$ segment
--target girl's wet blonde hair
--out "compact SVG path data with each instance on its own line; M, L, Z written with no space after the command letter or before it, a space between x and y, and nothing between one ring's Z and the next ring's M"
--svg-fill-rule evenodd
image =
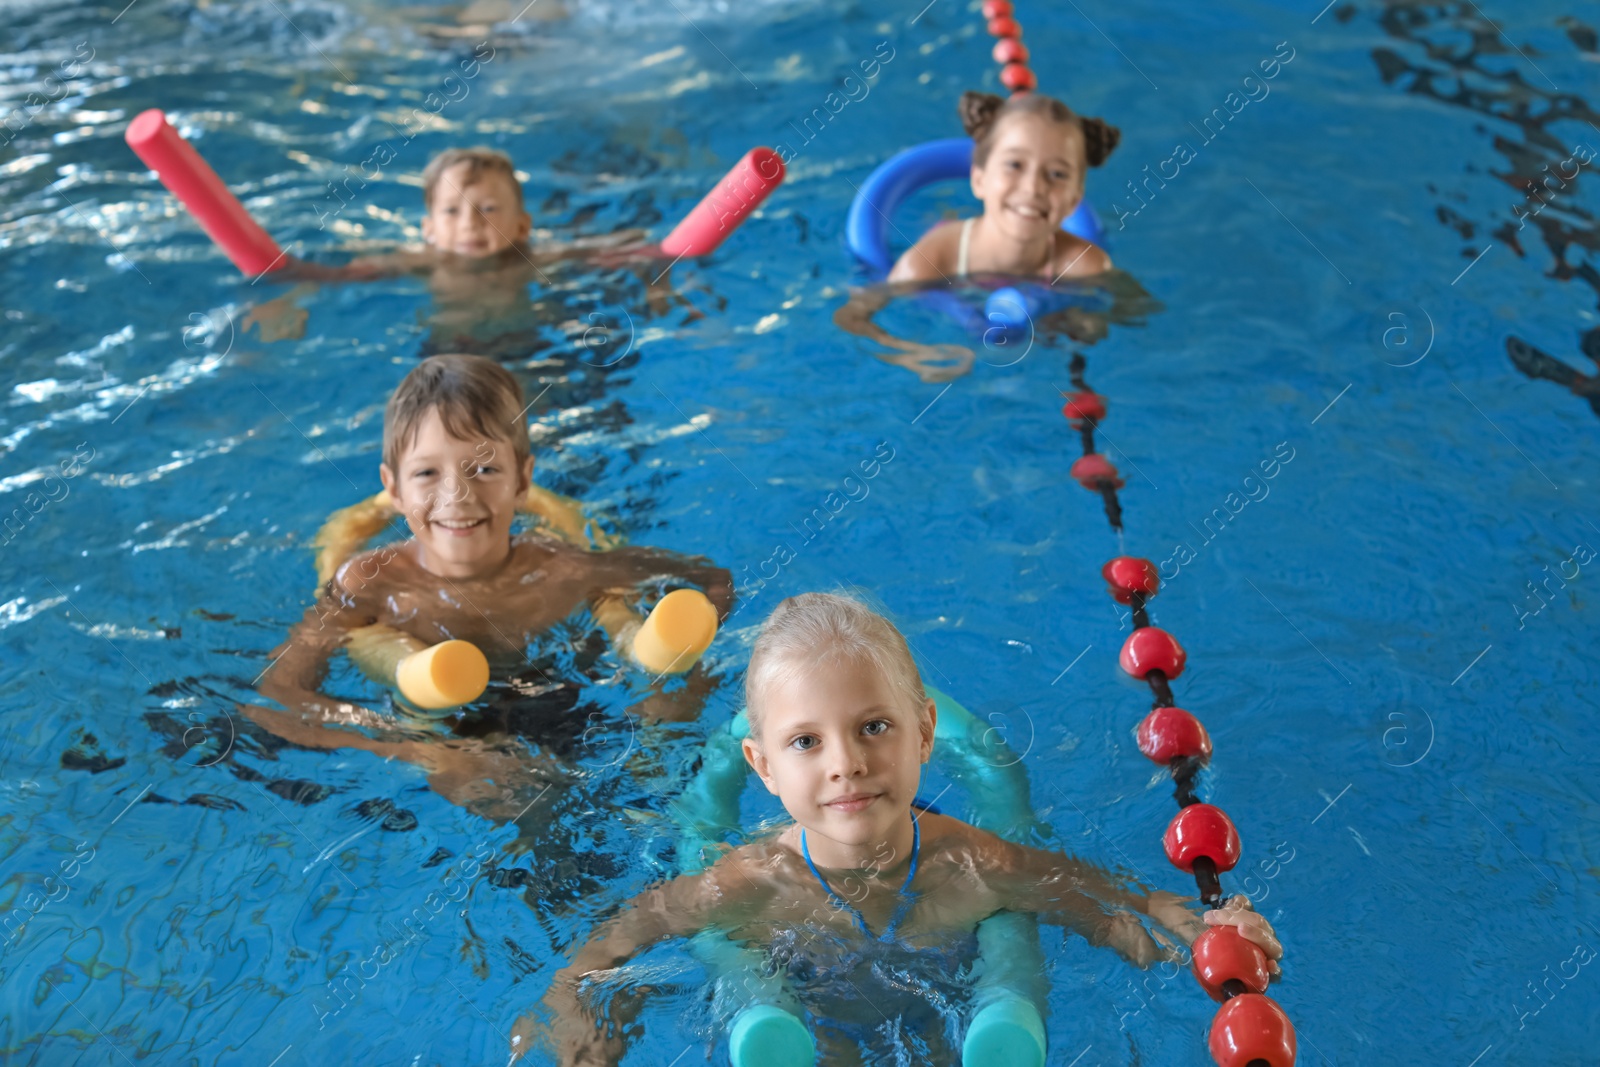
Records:
M774 685L787 685L810 674L846 663L870 664L922 717L927 698L919 673L902 633L886 618L852 597L829 593L808 593L784 599L763 625L752 651L745 679L745 699L751 735L759 741L764 697Z

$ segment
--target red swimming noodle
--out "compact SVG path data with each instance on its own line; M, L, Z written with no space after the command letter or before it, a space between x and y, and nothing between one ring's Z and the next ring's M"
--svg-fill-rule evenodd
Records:
M678 225L660 245L662 253L669 258L707 255L716 249L751 212L784 180L785 168L781 157L770 148L758 147L746 154L712 190Z
M131 121L125 136L127 143L189 212L243 274L255 277L281 267L286 257L274 240L258 225L217 174L170 123L160 109L148 109Z

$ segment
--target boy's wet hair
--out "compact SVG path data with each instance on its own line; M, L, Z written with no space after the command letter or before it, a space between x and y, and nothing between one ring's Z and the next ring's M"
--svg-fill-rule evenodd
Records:
M464 163L468 168L463 187L478 181L484 174L501 174L507 178L515 192L517 208L524 211L523 191L512 161L505 153L485 147L447 149L430 160L422 174L424 202L425 210L431 210L437 186L446 170Z
M423 420L430 410L437 410L447 433L463 441L510 442L518 472L531 452L522 389L516 378L500 364L480 356L451 354L428 357L404 378L386 405L382 459L398 476L400 456L414 443Z
M917 708L920 720L927 698L919 673L904 637L890 621L853 598L831 593L807 593L782 600L763 625L752 650L745 680L746 706L751 735L759 740L764 695L775 685L784 685L808 673L845 662L870 663L889 684L892 690Z
M1029 92L1002 98L996 95L969 91L961 97L959 108L963 129L974 139L973 164L981 168L986 164L999 124L1007 117L1025 114L1040 115L1060 124L1078 126L1082 131L1088 166L1099 167L1120 142L1120 130L1101 119L1080 116L1059 100L1036 92Z

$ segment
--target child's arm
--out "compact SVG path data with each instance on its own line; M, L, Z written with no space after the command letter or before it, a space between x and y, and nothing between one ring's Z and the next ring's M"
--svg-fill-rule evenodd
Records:
M315 291L320 283L374 280L422 272L431 266L432 260L428 253L403 251L367 257L359 257L343 265L320 264L289 257L284 265L269 276L271 281L296 283L291 290L252 308L241 321L240 328L246 332L252 325L259 328L261 342L303 338L308 312L297 303Z
M292 744L321 750L356 749L387 759L399 759L425 769L430 787L447 800L497 822L507 821L526 805L525 795L553 780L543 761L518 744L498 748L472 739L412 739L395 733L398 724L370 709L320 692L331 657L349 642L352 633L371 621L370 615L331 592L314 605L277 650L257 687L262 695L285 706L283 711L260 705L240 705L241 712L260 727ZM363 728L381 732L377 738L363 732Z
M1070 856L996 841L987 862L992 887L998 892L1005 910L1036 913L1041 920L1076 930L1091 943L1111 948L1140 967L1149 966L1164 954L1134 915L1147 912L1147 897L1113 880L1104 869Z
M681 555L677 553L648 547L634 546L607 553L597 561L598 571L596 575L605 593L632 596L639 585L653 578L674 576L701 589L716 608L719 618L725 619L732 608L734 597L731 573L705 557Z
M886 280L890 283L913 283L948 282L951 271L945 268L955 260L953 244L960 232L960 225L954 222L947 222L936 226L925 234L895 262Z
M1091 276L1113 269L1113 263L1108 253L1101 247L1076 235L1062 232L1058 236L1057 252L1050 269L1056 280Z
M367 281L426 272L435 265L437 255L430 249L404 249L370 256L359 256L342 265L314 263L290 256L284 267L274 273L274 279L311 283L357 281Z
M1234 925L1242 935L1262 949L1268 960L1270 971L1275 974L1280 971L1276 961L1282 957L1282 947L1270 923L1254 910L1248 895L1236 894L1226 899L1222 908L1209 910L1198 917L1185 906L1185 898L1160 890L1151 893L1147 901L1147 914L1190 945L1206 928L1223 925Z
M616 1064L627 1051L622 1031L625 1019L612 1018L606 1027L593 1015L580 994L580 983L590 973L617 968L665 939L688 937L711 925L736 925L756 914L768 894L743 868L740 856L734 852L700 874L684 876L643 892L623 905L621 912L602 925L553 978L543 1001L551 1020L546 1027L531 1011L513 1025L512 1060L527 1052L536 1034L547 1031L560 1065Z
M1168 955L1133 914L1147 914L1188 946L1209 925L1233 925L1275 961L1283 951L1269 923L1249 909L1249 901L1241 895L1231 899L1227 908L1207 911L1203 919L1184 907L1181 897L1159 890L1147 896L1114 882L1106 872L1092 864L1067 856L1021 846L1010 846L1012 853L996 864L996 883L1006 910L1037 913L1044 921L1076 929L1090 942L1112 948L1142 968Z
M306 739L311 735L300 729L294 737L285 732L290 721L308 724L343 723L368 726L388 726L387 721L369 709L325 695L319 689L328 672L329 661L348 641L351 630L374 621L345 596L335 583L330 583L318 601L308 609L300 622L293 627L286 641L271 653L271 658L256 687L262 695L283 705L287 712L272 712L268 715L256 715L271 709L246 708L246 713L264 727L292 742L321 748L343 747L332 741L362 736L345 730L330 729L322 744ZM351 747L367 747L353 742Z
M664 259L658 245L646 243L647 231L635 227L604 234L580 235L563 244L548 242L532 245L532 261L540 265L576 260L593 260L604 266L615 266L632 260L645 259Z
M352 606L342 600L332 585L291 631L286 641L274 650L257 686L261 695L284 706L282 711L258 705L240 705L241 711L256 724L290 743L317 749L358 748L386 757L401 755L394 744L374 740L356 730L342 729L332 724L385 728L392 725L375 712L358 704L325 695L319 689L327 673L329 660L347 642L351 628L366 620L355 616Z

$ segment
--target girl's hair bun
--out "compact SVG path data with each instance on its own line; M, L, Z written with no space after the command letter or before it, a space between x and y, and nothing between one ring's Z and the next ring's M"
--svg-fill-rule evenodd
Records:
M1087 163L1091 167L1099 167L1120 142L1120 130L1101 119L1081 117L1059 100L1034 92L1003 98L993 94L969 91L960 97L959 112L964 131L975 141L973 163L981 168L986 163L997 126L1003 117L1014 114L1038 114L1060 124L1078 124L1083 136Z
M1087 160L1090 167L1098 167L1103 163L1120 142L1120 129L1110 125L1100 118L1080 117L1079 121L1084 135Z
M963 128L967 135L975 140L982 140L984 136L993 126L998 113L1005 103L1004 99L997 95L972 91L963 93L958 106Z

